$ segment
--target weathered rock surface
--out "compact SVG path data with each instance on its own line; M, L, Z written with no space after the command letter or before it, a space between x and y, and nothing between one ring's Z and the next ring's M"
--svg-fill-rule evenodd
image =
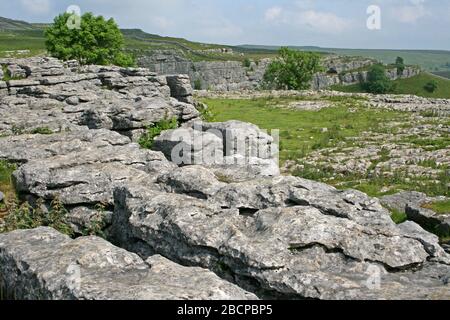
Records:
M447 197L428 197L426 194L418 192L400 192L400 193L388 196L385 196L380 199L384 206L406 214L408 219L415 222L429 230L433 230L438 233L444 235L450 234L450 214L439 214L428 208L426 206L433 203L447 200Z
M290 190L284 187L287 181L279 181L278 189L248 190L247 194L242 192L247 185L227 193L226 188L241 187L233 184L224 187L220 184L211 185L211 175L203 183L197 182L191 185L171 181L172 191L186 194L169 194L134 186L128 186L116 189L113 234L117 235L117 241L130 250L138 252L144 256L158 252L182 264L206 267L262 297L341 299L402 299L413 298L444 299L450 297L450 293L447 280L450 275L449 258L425 230L412 237L409 232L397 227L378 203L357 192L339 192L328 186L297 178ZM380 276L380 287L375 289L368 285L372 269ZM253 187L258 188L259 183L254 183Z
M407 192L402 192L392 195L384 196L380 198L382 204L387 207L404 213L407 206L413 206L415 207L424 205L424 204L444 199L444 197L439 198L429 197L425 194L420 192L406 191Z
M191 122L184 127L163 132L154 142L153 149L163 152L167 158L179 165L203 165L209 168L224 179L231 181L244 180L264 176L276 176L280 174L277 160L278 148L273 138L254 125L237 121L230 121L221 123Z
M115 186L130 180L137 182L148 183L155 181L158 175L173 169L175 165L167 161L163 154L155 151L141 149L137 144L131 143L130 139L116 132L103 129L99 130L80 129L75 131L50 135L25 135L0 138L0 158L14 162L25 163L13 174L16 190L26 199L32 203L41 198L49 203L57 197L69 209L69 221L75 225L77 230L82 229L88 225L96 205L100 204L106 208L112 207L113 201L113 191Z
M61 132L81 125L94 129L105 128L133 136L134 131L143 129L163 119L176 117L182 123L196 118L200 115L192 104L192 86L181 77L169 77L172 88L168 84L167 79L143 69L96 66L77 67L51 58L30 58L13 61L23 71L24 80L12 80L6 82L6 91L0 95L0 134L30 133L36 130L45 128L55 132ZM0 64L11 66L13 62L11 59L0 59ZM171 96L171 90L175 96Z
M84 237L73 240L49 228L38 228L33 230L14 231L10 233L0 235L0 275L2 290L7 297L16 299L59 300L71 300L75 299L90 300L138 300L197 299L201 300L230 299L255 299L256 297L234 285L222 280L210 271L195 267L183 267L158 255L153 256L144 261L137 255L116 247L104 240L96 237Z
M262 59L256 62L252 61L247 65L239 61L208 61L192 62L181 53L174 50L156 50L152 52L138 53L138 64L162 75L179 74L184 74L188 75L192 86L196 86L196 90L203 89L222 91L245 90L253 90L261 87L264 77L265 72L272 59ZM326 72L317 73L313 78L311 82L311 87L315 90L326 89L333 85L349 85L361 82L367 79L368 67L379 62L375 60L359 57L344 57L331 55L322 59L322 64ZM397 75L397 68L388 68L385 73L390 79L395 80L399 78L407 78L412 77L420 73L419 69L415 67L407 67L401 75Z
M263 59L257 63L253 62L247 68L242 62L236 61L207 61L193 62L176 52L168 50L161 50L146 54L138 57L138 64L162 75L180 74L184 74L188 75L192 86L201 86L195 89L211 89L225 91L231 90L254 89L259 86L263 78L266 69L271 60L269 59Z
M450 235L450 214L441 214L437 213L430 209L420 207L411 205L408 205L405 211L408 219L416 222L421 225L433 230L438 233L444 235Z
M21 198L32 203L41 197L47 204L57 197L68 210L68 219L78 234L95 219L97 205L103 205L106 236L123 250L95 237L85 237L73 240L47 228L0 234L0 277L9 296L24 299L232 299L261 298L378 299L449 299L450 259L435 237L412 221L396 226L378 200L354 190L340 191L325 184L289 176L280 176L273 152L274 140L255 126L241 122L203 123L196 121L198 113L190 102L189 84L183 76L159 77L144 69L126 69L114 67L84 66L43 58L0 61L4 64L16 65L26 77L6 84L6 91L0 91L0 134L10 135L0 138L0 158L19 164L12 180ZM147 125L175 115L181 123L181 128L163 133L154 143L158 151L144 150L132 141ZM226 164L204 161L178 164L170 151L175 145L185 148L183 155L193 159L206 150ZM195 136L205 138L207 147L196 149ZM173 134L187 131L187 140L182 143ZM232 143L237 139L244 139L247 145L242 149ZM51 134L42 128L42 124L57 133Z

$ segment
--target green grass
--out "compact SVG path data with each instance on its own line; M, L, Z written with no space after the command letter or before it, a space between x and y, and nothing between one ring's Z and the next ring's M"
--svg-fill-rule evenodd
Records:
M8 57L12 54L7 51L27 50L31 51L25 55L20 55L20 57L33 56L45 53L45 41L42 32L38 33L14 31L15 32L4 32L0 31L0 58L4 57ZM14 53L11 57L15 57Z
M435 98L441 98L450 99L450 81L440 77L433 75L429 73L424 72L416 76L406 79L401 79L393 81L395 85L395 88L392 93L397 94L411 94L424 97ZM352 93L365 92L361 84L354 84L356 85L344 86L341 85L332 87L333 90ZM433 80L437 82L438 86L437 90L435 92L431 93L425 90L424 87L428 82Z
M390 122L408 123L409 117L408 113L368 108L362 106L359 100L351 98L333 98L335 106L317 111L302 111L282 107L301 98L234 99L201 99L208 106L208 110L215 116L208 121L220 121L237 120L253 123L264 129L270 130L275 129L280 129L280 160L282 164L287 160L294 160L304 167L293 174L308 179L325 182L340 189L346 189L351 188L359 190L371 196L380 196L407 190L424 192L430 196L449 195L450 176L447 167L439 165L432 161L425 161L417 164L441 170L439 176L434 179L426 176L411 177L407 172L395 171L392 175L384 174L374 175L374 169L377 164L389 160L389 150L383 148L367 171L363 173L354 173L338 174L330 167L317 165L313 166L301 161L313 151L334 147L338 151L346 147L359 146L351 138L360 136L363 132L386 133L396 134L397 127L385 126ZM411 143L429 150L435 150L448 148L449 140L445 138L432 139L416 137L410 137L400 141Z
M16 193L12 182L12 174L16 169L16 165L8 162L4 160L0 160L0 191L4 194L6 199L13 198L14 198ZM2 209L4 204L0 204L0 209Z
M406 221L407 221L407 216L405 212L401 212L397 210L393 209L390 209L391 213L391 217L393 221L397 224L400 224Z
M345 138L358 136L364 131L374 129L389 120L401 121L405 119L405 113L390 111L383 111L361 107L360 101L352 98L334 98L335 102L331 102L336 106L330 108L326 108L319 111L301 111L285 108L279 108L279 105L285 105L299 98L232 100L228 99L205 99L201 100L208 105L210 111L215 115L214 120L218 121L239 120L256 124L261 128L269 130L280 129L280 157L282 161L290 159L295 160L301 158L315 150L340 144L344 146L350 144ZM356 112L349 112L350 108L356 108Z
M439 214L450 214L450 200L445 200L447 201L440 201L424 205L423 207L426 208L430 209L434 211Z

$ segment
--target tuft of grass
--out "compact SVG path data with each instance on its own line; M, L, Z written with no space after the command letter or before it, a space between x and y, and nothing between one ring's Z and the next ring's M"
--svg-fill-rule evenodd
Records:
M397 210L393 209L390 209L391 215L391 217L394 222L394 223L399 224L403 223L403 222L407 221L407 216L405 212L401 212Z
M444 79L444 78L428 73L425 72L413 77L405 79L400 79L393 81L394 87L392 93L397 94L410 94L424 97L435 98L441 98L450 99L450 80ZM332 89L338 91L353 93L366 92L361 84L353 84L355 85L343 86L341 85L333 86ZM432 92L425 89L426 84L430 82L434 82L437 84L437 88Z
M12 181L12 174L17 168L15 164L9 162L4 160L0 160L0 191L5 195L5 199L3 203L0 203L0 215L3 210L5 210L5 204L9 198L15 198L15 194L16 194Z
M444 137L432 139L428 138L423 138L416 136L411 136L406 138L405 138L401 141L403 142L412 144L418 147L421 147L428 151L432 151L444 149L450 147L450 139L447 138L449 137Z
M444 201L438 201L433 203L429 203L422 206L425 208L426 208L430 209L439 214L450 214L450 200L446 200Z
M177 128L178 126L178 121L175 117L171 119L165 119L147 128L147 132L143 134L139 140L139 143L142 148L149 149L153 146L154 140L157 136L158 136L164 131Z

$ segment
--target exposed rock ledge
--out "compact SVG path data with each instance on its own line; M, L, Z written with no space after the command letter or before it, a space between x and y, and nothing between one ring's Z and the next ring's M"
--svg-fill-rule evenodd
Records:
M144 261L137 255L116 247L101 238L93 237L84 237L73 240L49 228L42 228L31 230L15 231L5 235L0 235L0 279L5 286L3 289L7 298L28 299L85 299L89 300L98 299L108 300L129 299L137 300L196 299L212 300L219 299L257 299L254 295L243 290L221 279L211 272L202 268L180 266L158 255L153 256Z
M167 110L178 117L184 129L189 131L197 114L193 105L171 97L169 92L181 99L188 97L184 90L169 90L168 86L150 81L154 77L142 69L120 69L108 82L113 87L105 88L85 79L77 82L55 79L61 75L41 75L47 73L70 72L74 77L80 71L48 69L49 63L60 66L58 61L44 60L34 70L29 60L16 62L30 78L35 70L39 82L17 84L9 82L0 102L2 106L2 134L17 133L0 139L0 158L16 162L20 166L14 174L14 183L22 198L32 201L41 198L48 202L58 196L69 211L69 220L79 232L88 224L97 204L106 204L106 235L120 249L99 238L87 237L72 240L46 227L0 235L0 273L3 285L15 298L86 299L208 299L224 299L265 298L364 299L450 299L450 257L438 243L438 238L411 221L396 226L378 200L354 190L342 191L318 182L254 171L252 175L243 177L235 172L224 178L229 169L198 164L178 166L167 159L164 152L173 141L165 132L158 140L162 151L142 150L125 135L162 117ZM230 129L244 136L251 136L260 129L247 124L246 123L203 124L197 134L206 135L205 128L215 127L219 133L208 139L221 147L228 143L221 130ZM64 121L68 128L52 135L24 134L11 129L29 120L37 127L50 119ZM94 100L76 104L75 116L58 114L62 108L49 103L59 101L68 109L74 101L56 98L66 91L79 98L84 91L82 81ZM100 79L100 67L90 66L80 70L97 70L92 77ZM83 119L92 113L98 121L83 125ZM103 107L110 94L114 108ZM36 88L48 93L34 95ZM146 102L143 107L139 102L141 95ZM256 157L262 162L272 158ZM130 81L144 84L129 86ZM267 136L258 142L270 142ZM73 271L81 275L72 279ZM182 76L176 83L185 83Z

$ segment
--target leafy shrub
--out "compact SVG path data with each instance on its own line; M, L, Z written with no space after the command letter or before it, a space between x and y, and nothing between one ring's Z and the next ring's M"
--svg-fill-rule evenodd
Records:
M251 60L248 58L246 58L243 62L243 66L246 68L250 68L251 66Z
M197 90L202 90L202 83L200 79L196 79L195 81L194 79L194 89Z
M214 122L216 117L216 115L206 104L202 103L197 103L196 108L200 113L202 120L206 121L207 122Z
M396 60L395 65L397 69L397 75L400 76L402 75L405 69L404 59L401 57L397 57Z
M122 34L117 25L113 19L106 20L101 16L95 16L91 13L85 13L81 18L80 28L69 28L68 22L73 16L67 12L56 17L53 24L45 30L46 42L46 48L51 55L62 60L67 60L76 59L82 64L93 64L106 65L113 64L126 67L134 65L133 57L123 52L124 44L124 39Z
M322 71L322 67L320 65L320 56L315 53L303 52L294 50L284 47L279 50L279 56L276 60L269 64L264 76L264 81L267 87L272 87L278 89L301 90L309 88L312 77L315 73Z
M96 210L97 212L95 216L91 218L89 226L88 226L82 231L82 235L85 236L98 236L103 238L107 238L104 232L105 226L106 228L105 217L105 205L101 204L97 204L96 206Z
M384 66L380 64L377 64L370 67L367 77L367 81L362 85L367 92L375 94L384 94L389 92L393 90L393 84L391 80L387 77L386 72Z
M149 149L153 146L154 140L156 137L160 135L162 131L178 128L178 122L176 117L173 118L169 120L165 119L147 128L147 132L143 134L139 140L139 143L142 148Z
M438 83L434 80L433 80L429 81L429 82L425 84L424 89L428 92L430 93L434 93L437 89L438 87Z

